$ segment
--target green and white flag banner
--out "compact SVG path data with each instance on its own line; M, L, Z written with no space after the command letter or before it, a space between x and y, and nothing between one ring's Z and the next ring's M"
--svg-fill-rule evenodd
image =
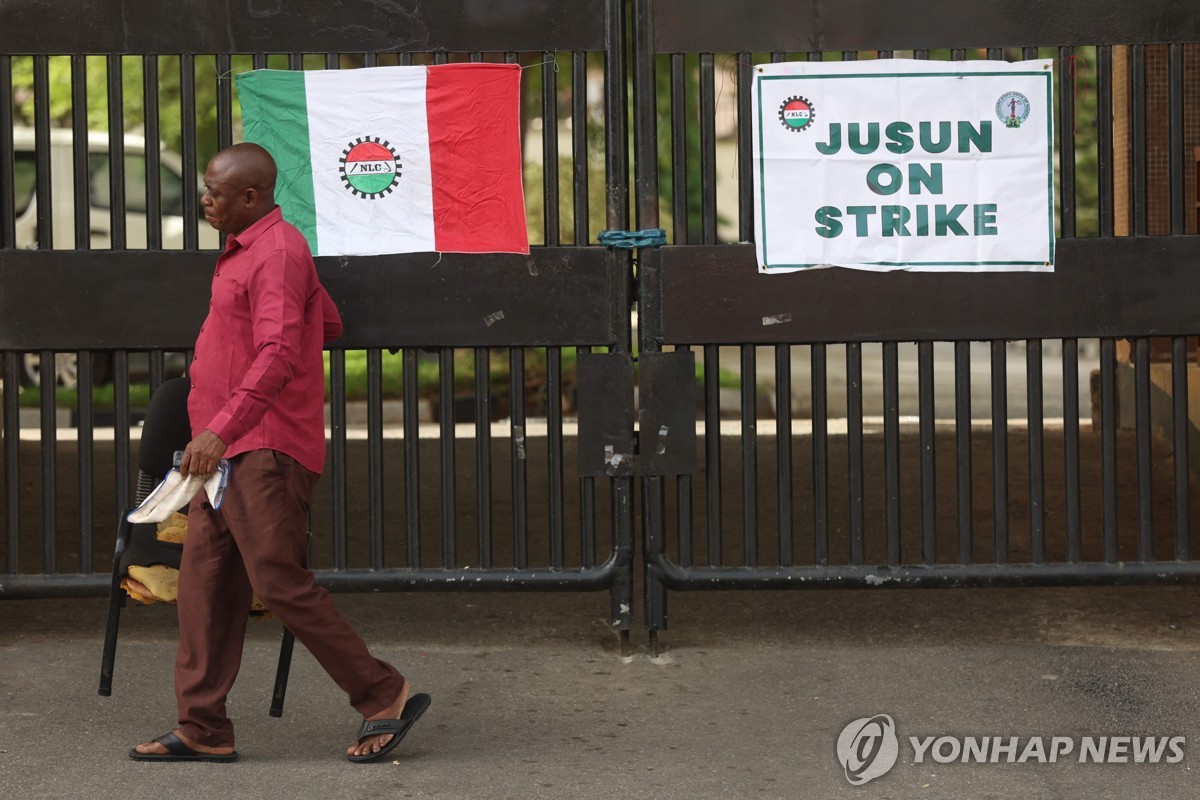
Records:
M1052 271L1054 258L1054 183L1052 62L1045 60L1010 63L991 61L940 62L892 59L872 61L762 64L754 68L753 107L754 207L759 271L772 273L826 266L842 266L869 270L974 271Z
M529 253L524 204L520 139L520 67L514 64L458 63L428 66L395 66L345 70L257 70L236 76L246 141L263 145L275 158L280 172L275 195L287 219L304 233L315 255L370 255L429 251L471 253L492 252Z

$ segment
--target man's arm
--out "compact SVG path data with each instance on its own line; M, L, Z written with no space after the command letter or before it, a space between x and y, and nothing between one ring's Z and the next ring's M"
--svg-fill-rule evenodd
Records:
M324 332L323 339L324 343L328 343L340 337L343 332L343 325L336 305L322 285L318 284L318 290L321 294L324 323Z

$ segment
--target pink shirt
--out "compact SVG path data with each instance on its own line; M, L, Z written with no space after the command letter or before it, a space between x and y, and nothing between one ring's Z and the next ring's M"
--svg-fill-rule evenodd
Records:
M193 437L208 428L229 446L224 457L264 448L283 452L314 473L322 472L325 454L323 344L342 335L342 324L336 306L320 284L306 239L295 227L283 220L279 207L226 241L225 252L217 259L209 313L200 330L190 371L191 387L188 404Z

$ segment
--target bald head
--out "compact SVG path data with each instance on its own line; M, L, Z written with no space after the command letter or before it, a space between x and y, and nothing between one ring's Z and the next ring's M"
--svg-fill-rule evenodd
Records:
M240 143L220 151L210 162L204 176L205 192L202 199L206 220L224 234L237 234L276 208L273 195L277 174L276 164L269 152L257 144Z
M263 194L273 196L277 173L275 161L268 151L259 145L251 143L239 143L220 151L214 158L212 164L218 164L227 177L245 188L254 188Z

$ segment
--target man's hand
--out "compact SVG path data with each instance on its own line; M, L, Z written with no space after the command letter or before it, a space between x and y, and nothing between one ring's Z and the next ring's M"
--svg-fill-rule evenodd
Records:
M216 434L206 428L188 444L184 451L180 468L181 475L185 478L192 472L201 475L206 475L215 471L219 460L228 447Z

